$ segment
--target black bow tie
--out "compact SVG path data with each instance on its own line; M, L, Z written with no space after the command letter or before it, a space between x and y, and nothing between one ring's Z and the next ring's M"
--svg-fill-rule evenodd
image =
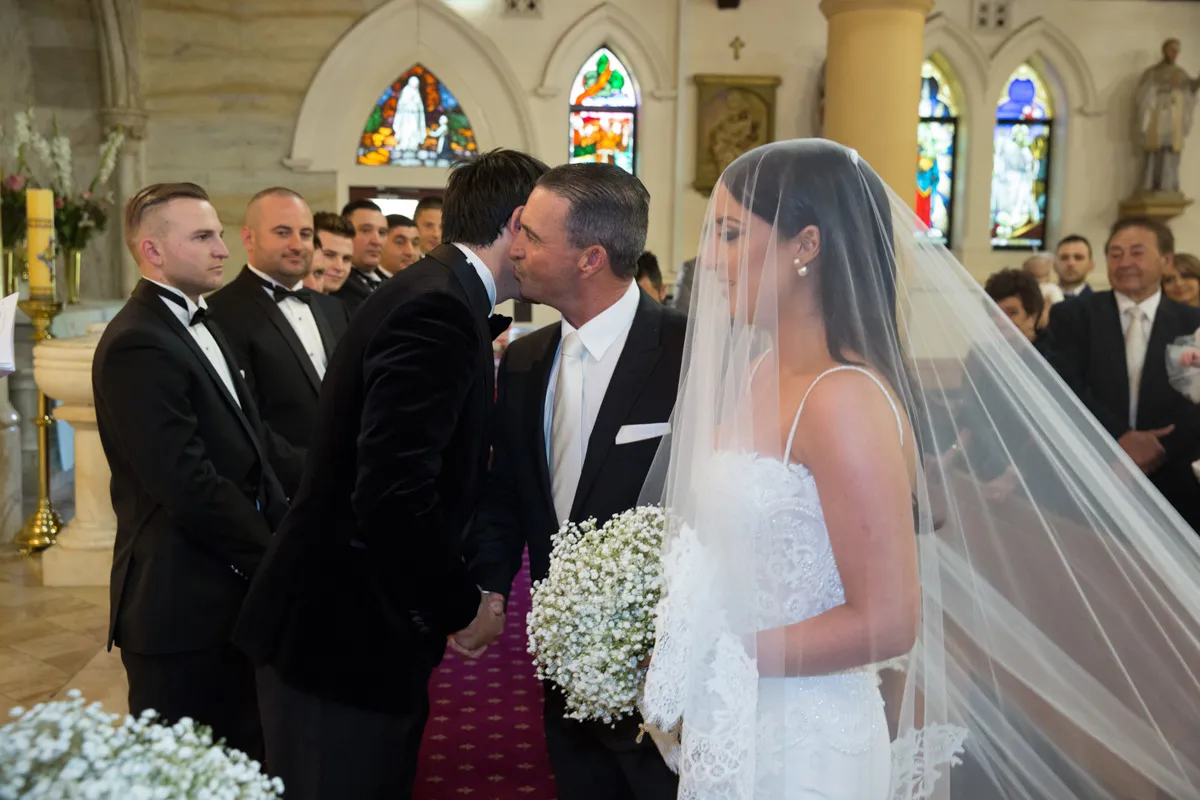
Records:
M177 305L186 311L188 307L187 301L181 296L154 283L149 283L158 295ZM206 309L202 307L198 307L189 320L188 325L193 326L202 322L206 315Z
M502 334L509 327L512 322L512 318L504 315L495 314L489 317L488 322L491 335L493 340Z
M308 291L305 287L295 290L290 290L276 283L270 282L255 275L255 278L266 288L271 292L276 302L279 303L288 298L293 298L307 304L311 303Z

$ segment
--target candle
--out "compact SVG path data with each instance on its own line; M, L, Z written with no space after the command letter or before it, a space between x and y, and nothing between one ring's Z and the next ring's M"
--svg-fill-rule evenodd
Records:
M54 196L52 190L28 188L26 192L27 214L27 254L30 294L54 295L54 272L53 267L55 254L54 239Z

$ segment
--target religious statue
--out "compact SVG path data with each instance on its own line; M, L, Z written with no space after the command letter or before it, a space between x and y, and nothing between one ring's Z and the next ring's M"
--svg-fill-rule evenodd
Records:
M424 103L419 89L420 81L417 76L411 76L398 97L392 128L397 142L396 148L402 151L417 151L423 148L427 135L427 126Z
M1179 194L1179 163L1184 140L1190 130L1197 91L1200 87L1200 78L1193 79L1175 63L1180 51L1180 41L1173 38L1165 41L1162 46L1163 60L1144 72L1137 88L1137 119L1146 158L1142 187L1143 193Z

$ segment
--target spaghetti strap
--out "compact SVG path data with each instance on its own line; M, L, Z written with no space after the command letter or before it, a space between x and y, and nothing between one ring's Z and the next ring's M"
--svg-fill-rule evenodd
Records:
M818 375L810 385L801 400L788 436L786 448L784 452L785 462L790 461L793 444L801 414L808 397L819 382L828 375L843 371L854 371L862 373L872 380L885 395L896 417L901 440L903 444L903 419L891 394L880 380L876 376L866 369L855 365L841 365L827 370Z

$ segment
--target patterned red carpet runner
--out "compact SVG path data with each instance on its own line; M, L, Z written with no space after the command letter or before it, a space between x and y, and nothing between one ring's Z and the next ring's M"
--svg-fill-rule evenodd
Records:
M526 649L526 617L531 604L528 560L514 582L505 633L478 661L467 661L449 651L430 682L431 711L421 749L414 800L452 800L459 797L474 800L555 800L556 793L545 745L542 716L542 690Z

